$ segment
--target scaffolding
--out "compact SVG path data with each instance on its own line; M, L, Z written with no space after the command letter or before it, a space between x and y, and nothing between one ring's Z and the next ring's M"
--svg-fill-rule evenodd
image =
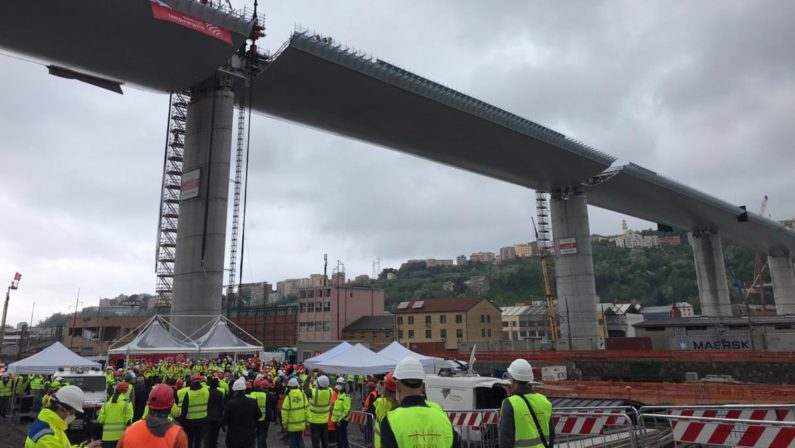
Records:
M156 292L157 296L156 309L168 309L171 305L178 222L186 123L187 119L187 111L190 100L190 91L182 91L170 94L168 131L164 159L157 246L156 253Z
M238 109L236 159L235 168L233 203L230 256L227 295L229 301L235 297L235 289L237 285L237 265L240 223L240 211L244 153L246 148L246 110L245 106L241 104Z
M548 253L551 246L550 214L549 211L549 196L545 191L537 190L536 193L536 209L538 225L537 231L538 233L537 237L538 249L541 253Z

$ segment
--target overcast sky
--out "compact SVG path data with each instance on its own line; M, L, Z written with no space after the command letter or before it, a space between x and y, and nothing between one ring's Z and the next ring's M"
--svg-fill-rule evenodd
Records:
M793 194L795 115L795 1L751 1L652 2L618 1L547 2L405 1L263 2L268 35L259 46L275 50L297 25L333 36L335 40L549 127L619 158L618 163L634 162L730 202L756 210L764 194L770 195L769 211L776 220L795 216ZM0 281L10 281L15 271L24 274L20 289L12 294L8 323L29 319L34 300L36 321L73 303L78 291L85 307L121 293L153 292L156 231L168 97L127 87L123 97L81 83L48 76L45 67L0 55L0 152ZM258 116L253 119L244 281L276 281L322 271L323 254L344 261L349 276L371 273L373 260L380 256L382 269L410 258L451 258L532 239L529 219L534 213L534 196L531 190L285 122ZM623 216L591 207L591 229L593 233L618 234ZM650 223L629 219L631 228L651 227Z

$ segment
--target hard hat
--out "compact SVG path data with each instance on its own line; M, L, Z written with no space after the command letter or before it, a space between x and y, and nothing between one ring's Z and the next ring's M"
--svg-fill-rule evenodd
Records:
M374 390L376 387L376 383L371 381L367 383L365 387L366 387L367 390Z
M336 383L339 384L346 384L345 378L341 376L337 378Z
M396 391L396 383L393 378L393 372L390 372L385 376L384 381L384 385L387 391L394 392Z
M175 386L179 389L183 387L184 385L184 381L182 379L178 379L175 384Z
M54 397L57 401L70 407L78 412L83 412L84 394L80 388L76 386L66 386L59 389L54 395Z
M172 388L165 384L159 384L153 388L149 395L147 404L151 410L170 410L174 403L174 393Z
M235 391L242 391L246 390L246 381L241 377L234 382L232 386L232 390Z
M406 357L399 361L393 374L393 378L399 380L420 380L424 381L426 376L424 369L420 361L413 357Z
M299 384L297 379L295 378L291 378L288 382L288 387L299 387Z
M124 382L121 382L116 385L116 390L120 392L127 392L129 386L128 383Z
M519 358L513 361L509 366L507 370L512 379L522 382L530 382L534 381L534 375L531 364L527 360Z
M104 370L109 371L113 371L113 368L109 366Z
M324 387L324 388L329 386L329 379L326 375L322 375L318 377L317 382L318 386L320 387Z

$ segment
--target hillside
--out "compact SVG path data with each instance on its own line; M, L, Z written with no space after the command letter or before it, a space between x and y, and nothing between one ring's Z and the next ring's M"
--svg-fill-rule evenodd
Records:
M399 302L407 300L455 296L486 296L500 306L543 299L544 294L541 263L539 257L509 260L500 264L489 264L470 262L462 266L427 268L423 262L407 265L398 270L384 270L373 286L385 289L387 309L392 310ZM636 248L630 249L618 248L613 243L602 241L593 243L596 290L602 302L628 302L637 301L645 305L663 305L686 300L698 307L697 291L692 250L688 245L655 249ZM749 285L753 278L754 253L750 250L732 245L724 245L724 252L730 284L732 272L742 281ZM741 303L741 296L732 288L732 303ZM386 274L391 271L398 275L397 279L387 280ZM554 269L551 269L552 283L554 289Z

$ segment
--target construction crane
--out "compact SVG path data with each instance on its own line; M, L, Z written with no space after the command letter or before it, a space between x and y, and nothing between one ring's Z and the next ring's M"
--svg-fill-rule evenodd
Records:
M766 263L762 261L760 253L756 251L755 256L755 277L751 289L752 292L757 286L757 280L759 283L759 290L761 310L764 312L765 308L764 275L763 274L766 268ZM768 196L764 195L760 208L759 216L764 216L766 212L768 201Z
M546 247L539 244L539 250L541 261L545 295L545 301L549 326L549 336L552 343L552 350L556 350L558 338L558 326L556 310L550 282L547 261L548 252ZM534 219L531 217L536 240L539 241L539 233Z

